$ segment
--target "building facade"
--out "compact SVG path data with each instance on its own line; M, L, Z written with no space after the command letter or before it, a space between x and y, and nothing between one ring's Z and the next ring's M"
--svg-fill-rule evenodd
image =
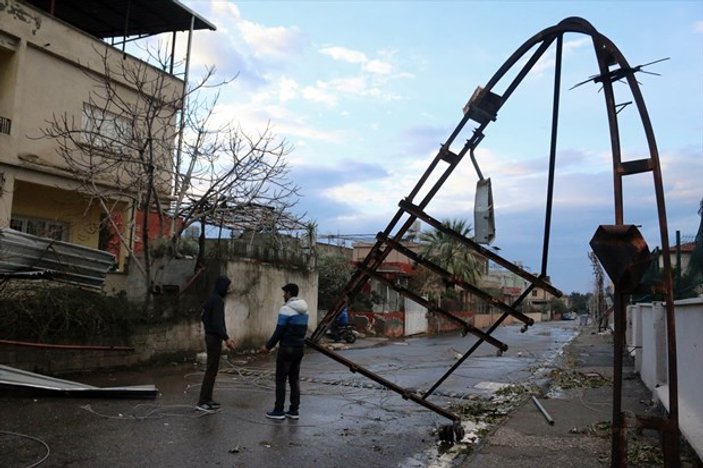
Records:
M185 25L213 28L191 12L177 2L160 0L156 2L132 1L131 13L115 14L113 2L90 0L80 2L65 0L39 1L0 0L0 228L7 228L108 251L115 255L118 268L123 268L127 251L133 246L136 212L134 192L141 188L135 182L141 169L135 163L132 173L113 163L116 153L125 161L137 156L134 143L142 130L137 121L114 109L114 102L137 108L147 88L137 89L128 76L129 70L140 70L147 81L163 83L156 92L168 92L171 103L184 92L184 79L147 63L106 42L120 36L124 43L131 37L173 31L182 30ZM153 166L157 200L167 202L171 192L173 167L171 151L176 143L178 108L163 109L149 138L161 140ZM144 8L154 6L162 3L160 20L152 19ZM55 138L50 133L77 134L81 137ZM112 102L106 95L107 88L116 94Z

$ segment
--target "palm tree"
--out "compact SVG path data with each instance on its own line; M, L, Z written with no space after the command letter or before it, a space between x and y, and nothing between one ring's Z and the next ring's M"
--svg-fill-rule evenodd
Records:
M678 282L675 294L676 299L695 297L703 290L703 199L701 199L698 213L701 217L701 221L699 225L698 231L695 237L693 250L690 255L687 270Z
M420 255L468 283L476 284L482 275L480 258L468 248L453 237L438 229L427 232L422 232L419 239L421 246ZM456 232L469 239L473 227L466 220L460 219L451 220L447 219L442 221L443 226Z

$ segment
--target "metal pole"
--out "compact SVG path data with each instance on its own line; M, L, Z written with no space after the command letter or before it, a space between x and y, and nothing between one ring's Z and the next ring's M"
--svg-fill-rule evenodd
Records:
M613 393L612 424L611 467L626 467L626 445L624 421L622 410L622 377L624 345L624 321L625 313L623 301L623 296L618 285L615 285L614 302L614 350Z
M554 425L554 421L546 410L534 395L531 398L534 404L544 417L546 421L547 421L549 425Z
M555 173L555 163L557 146L558 124L560 97L561 70L562 64L562 53L563 35L559 35L557 39L556 48L556 58L553 97L552 126L551 133L547 195L545 219L542 258L541 268L540 272L542 277L546 275L547 271L552 211Z

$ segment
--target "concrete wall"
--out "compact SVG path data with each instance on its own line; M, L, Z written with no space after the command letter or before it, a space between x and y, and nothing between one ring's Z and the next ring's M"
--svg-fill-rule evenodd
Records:
M125 351L63 350L41 349L16 346L0 346L0 362L9 366L40 373L52 375L90 371L96 369L123 368L159 361L174 360L180 362L192 360L198 352L204 351L203 337L200 322L165 324L143 327L136 332L127 343L124 339L98 337L95 343L84 343L106 346L131 346L135 348L135 352Z
M193 276L195 268L195 264L196 260L192 258L160 258L155 260L151 268L154 287L164 290L171 286L183 287ZM127 273L119 272L109 274L104 289L106 292L114 294L119 291L125 291L129 300L140 301L145 297L146 291L146 285L144 276L140 270L135 266L130 264ZM139 260L143 262L143 257L139 256Z
M227 263L226 274L233 280L226 302L226 321L229 335L243 346L259 347L270 337L276 326L278 311L283 304L283 293L281 289L286 283L297 283L300 289L299 297L307 301L309 313L309 331L313 330L318 321L317 312L318 275L316 271L296 270L284 270L269 264L241 261Z
M355 329L365 334L390 337L404 337L404 326L405 316L403 311L378 312L368 311L350 311L350 321ZM484 329L489 328L501 315L500 313L488 314L475 314L469 311L458 311L452 313L477 328ZM428 323L427 332L431 334L445 333L460 330L460 326L440 314L430 313L428 317ZM527 314L537 323L542 321L542 313L536 312ZM510 315L503 323L504 326L519 322Z
M489 314L477 314L473 316L474 326L481 329L486 329L493 325L500 317L503 313L497 312ZM542 314L539 312L532 312L525 314L533 319L535 323L542 322ZM504 325L508 325L523 322L520 322L512 316L508 316L503 322Z
M703 317L703 297L675 302L676 346L678 381L679 423L682 434L696 451L699 457L703 458L703 400L700 396L700 388L703 381ZM665 309L661 302L650 304L637 304L628 307L628 335L632 341L627 343L635 358L635 366L643 381L653 392L654 396L668 409L669 405L668 396L667 349Z
M166 360L193 360L196 354L204 351L204 336L199 316L194 316L191 322L166 323L139 328L131 338L95 337L95 341L82 345L123 346L134 346L135 352L93 351L72 351L41 349L13 346L0 346L0 362L10 366L37 372L54 374L89 371L93 369L126 367ZM258 349L272 334L276 326L278 311L283 304L282 286L290 282L298 284L300 289L299 297L305 299L309 307L309 331L313 330L318 322L317 307L318 275L316 271L302 270L286 270L272 265L249 261L228 262L222 269L233 281L225 301L226 323L229 335L237 342L240 351Z

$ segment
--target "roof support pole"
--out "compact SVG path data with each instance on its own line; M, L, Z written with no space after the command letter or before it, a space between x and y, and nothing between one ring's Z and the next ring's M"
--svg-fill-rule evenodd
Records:
M177 147L175 161L174 173L176 174L174 178L174 194L176 197L176 202L175 211L177 211L183 199L184 194L184 190L183 186L179 186L179 175L182 158L182 150L184 133L186 122L186 118L188 87L189 73L191 54L192 42L195 20L195 16L191 16L190 29L189 29L186 54L183 89L181 103L180 118ZM174 235L175 231L175 216L171 216L171 234ZM184 179L185 180L189 179L193 166L193 161Z

